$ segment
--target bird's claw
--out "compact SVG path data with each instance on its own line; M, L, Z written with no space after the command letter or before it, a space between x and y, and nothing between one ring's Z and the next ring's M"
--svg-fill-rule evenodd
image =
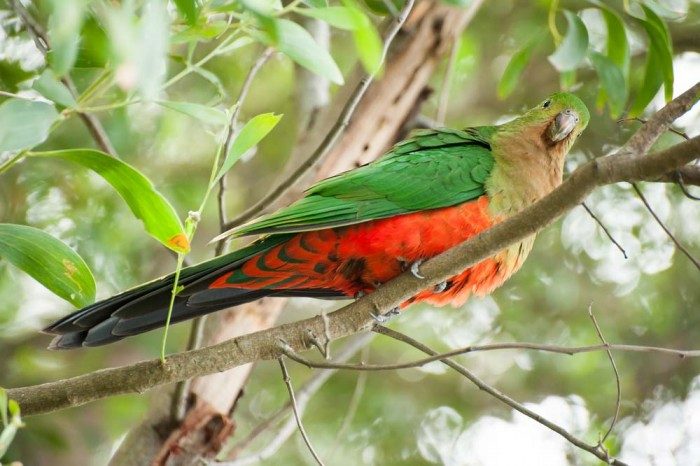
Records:
M420 273L419 269L420 265L424 262L421 258L412 263L410 267L410 272L411 270L412 275L419 279L424 279L425 277L421 274Z
M447 288L448 283L447 282L446 280L435 285L433 291L435 293L440 293L444 292Z
M400 307L395 307L383 314L379 314L371 313L372 317L377 323L382 324L386 323L394 317L400 314Z

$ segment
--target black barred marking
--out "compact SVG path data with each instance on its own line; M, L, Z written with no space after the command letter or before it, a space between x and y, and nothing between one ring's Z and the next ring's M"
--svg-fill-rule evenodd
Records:
M307 243L306 238L306 234L301 234L299 238L299 243L301 248L307 251L318 255L319 251L309 244Z
M314 271L315 272L319 274L324 274L327 270L328 265L326 263L320 262L315 264L313 269Z
M366 260L363 258L350 258L350 259L342 263L338 270L346 279L352 282L360 282L363 274L366 267Z
M232 284L247 283L252 279L247 275L240 269L236 269L232 271L230 276L226 279L226 283Z
M329 252L327 256L328 260L332 262L337 262L339 261L339 257L337 253L337 248L335 248Z
M280 248L279 253L278 251L277 257L284 262L289 263L296 263L300 264L306 262L303 260L301 260L290 255L289 254L286 249L289 243L284 243Z
M276 268L272 268L265 264L265 259L267 254L260 254L257 259L256 264L257 268L262 271L269 272L274 272L278 270Z

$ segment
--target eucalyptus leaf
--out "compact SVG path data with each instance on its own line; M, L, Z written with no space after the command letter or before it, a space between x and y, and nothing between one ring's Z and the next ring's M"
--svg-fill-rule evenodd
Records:
M356 30L359 26L359 22L356 13L353 9L343 6L329 6L331 7L315 8L301 8L297 10L299 14L326 22L332 26L340 29L349 30Z
M51 47L48 58L51 67L58 76L64 76L73 66L77 57L80 40L80 33L87 4L86 0L50 0L51 12L48 23L48 34Z
M57 158L79 164L86 168L91 169L106 180L120 195L124 199L134 215L143 222L147 232L165 246L174 251L181 253L189 252L190 245L182 225L172 205L154 187L150 180L133 167L100 151L88 149L73 149L30 153L34 157L44 157Z
M223 126L228 122L228 118L224 112L215 108L199 104L187 102L165 101L158 101L157 103L162 106L176 111L182 113L199 120L207 124L218 126Z
M50 70L46 69L32 85L32 88L48 99L56 103L65 107L75 107L77 104L75 99L72 94L66 86L56 78Z
M672 100L673 94L673 85L674 81L673 62L673 55L670 34L666 25L662 19L650 8L642 4L641 6L646 16L646 20L638 18L645 30L649 39L649 48L648 53L656 55L656 60L661 69L663 80L666 101Z
M606 25L607 31L606 52L607 56L615 65L619 67L626 80L629 74L630 58L630 50L624 24L620 16L612 10L606 7L601 7L601 11Z
M238 133L231 145L230 149L226 155L220 169L211 185L218 182L233 166L238 161L242 155L260 142L277 124L283 115L276 115L272 113L264 113L256 116L249 120Z
M199 11L198 10L197 0L173 0L176 6L178 11L183 18L191 25L196 23Z
M589 57L599 77L601 84L609 103L612 118L617 118L622 113L627 97L627 89L624 77L619 67L610 59L604 55L594 51L589 51Z
M640 87L637 91L633 104L629 112L631 117L636 117L642 114L645 109L655 96L664 82L664 77L658 55L649 51L647 54L644 75Z
M589 41L588 33L585 25L581 19L575 14L567 10L563 10L568 24L567 32L555 52L548 57L549 62L559 71L562 72L574 70L581 62L586 55Z
M59 115L53 106L47 103L22 99L11 98L0 104L0 151L16 151L31 148L41 143L47 139L52 124L58 119Z
M10 224L0 224L0 256L35 279L56 295L68 301L78 308L93 303L95 295L95 283L91 271L83 260L75 251L59 240L41 230L29 226Z
M497 90L499 98L503 99L509 96L514 91L520 77L528 63L536 46L536 42L532 41L514 53L505 70L498 84Z
M301 26L289 20L283 19L275 19L276 30L278 38L276 48L301 66L337 84L343 84L343 76L330 54L325 49L318 45L310 34ZM258 39L269 45L275 45L269 34L258 35Z

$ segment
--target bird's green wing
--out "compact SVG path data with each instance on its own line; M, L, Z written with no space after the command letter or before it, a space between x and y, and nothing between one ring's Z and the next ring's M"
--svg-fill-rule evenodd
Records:
M410 138L395 145L389 153L372 163L324 180L311 187L304 198L285 208L257 219L234 230L234 235L239 236L268 233L287 233L342 226L419 211L450 206L473 200L485 193L484 184L490 173L494 163L489 142L496 127L477 127L464 130L441 129L437 130L422 130L413 133Z

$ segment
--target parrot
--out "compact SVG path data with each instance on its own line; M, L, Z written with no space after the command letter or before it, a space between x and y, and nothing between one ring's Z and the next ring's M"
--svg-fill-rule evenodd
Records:
M469 127L464 129L421 129L413 132L377 160L316 183L298 201L229 231L233 237L260 236L246 247L181 270L171 315L172 324L266 297L306 297L322 299L355 299L372 292L399 274L409 270L420 278L420 264L515 214L544 197L562 183L565 157L591 118L586 105L574 94L559 91L514 119L498 125ZM44 328L44 332L55 335L49 349L101 346L165 325L175 277L173 273L85 307ZM535 235L528 236L435 286L422 291L400 305L401 309L420 302L436 306L462 306L471 295L486 296L518 271L532 249Z

